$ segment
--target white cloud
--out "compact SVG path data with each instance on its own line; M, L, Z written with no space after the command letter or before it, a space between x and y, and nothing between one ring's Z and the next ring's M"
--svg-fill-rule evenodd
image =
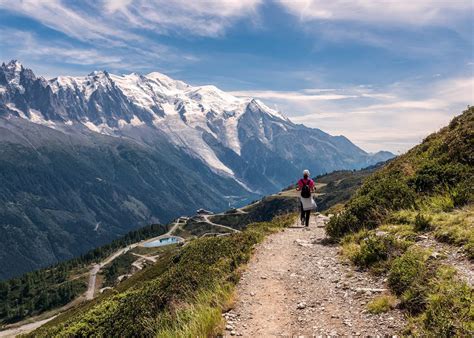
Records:
M0 28L0 36L10 37L1 42L3 61L8 61L8 57L22 61L28 67L33 69L37 74L47 77L54 77L60 75L83 75L97 69L106 69L110 71L120 71L124 70L135 71L150 71L150 65L165 64L179 60L180 65L192 63L197 60L194 56L181 53L173 49L160 45L149 46L149 49L142 49L131 46L118 49L105 46L99 49L93 46L86 46L82 47L62 40L45 39L32 32L13 29ZM74 65L72 71L63 65ZM76 66L82 68L85 72L79 72ZM169 67L165 68L170 71Z
M345 95L333 93L325 94L321 94L315 95L310 93L312 92L325 91L320 89L306 89L299 92L297 91L277 91L263 90L257 91L253 90L247 91L234 91L230 92L230 94L241 97L257 97L263 99L273 99L291 101L319 101L338 100L350 98L354 98L357 96L351 95Z
M447 124L452 117L458 114L469 105L474 103L474 77L458 77L446 79L436 78L436 82L431 82L427 80L423 86L418 83L400 82L379 90L369 86L361 86L339 89L308 89L297 92L291 91L286 92L256 91L234 92L246 96L253 96L265 100L267 104L276 106L290 117L292 121L321 129L335 135L344 135L367 151L389 150L395 152L403 152L422 140L426 136ZM318 93L322 93L317 99L306 93Z
M93 13L88 13L77 8L69 7L59 0L47 0L43 1L29 0L0 0L0 8L21 14L32 18L47 26L79 40L85 41L90 40L98 40L118 43L122 39L141 39L138 35L124 31L120 26L109 26L106 19ZM113 38L120 35L120 40Z
M257 9L263 0L230 0L222 1L216 0L196 1L174 0L157 0L153 1L139 0L127 0L81 1L80 5L59 0L47 0L43 1L31 0L0 0L0 8L25 15L39 21L45 25L82 41L103 40L119 45L124 45L124 41L138 41L147 39L133 31L137 28L143 29L164 34L181 32L192 35L211 36L221 35L237 18L246 17L251 19L257 16Z
M316 20L345 20L369 23L412 25L424 25L431 24L442 25L451 24L461 16L472 15L472 11L474 7L472 0L416 0L412 1L406 0L354 0L350 1L342 0L300 0L296 1L292 0L280 0L279 2L291 13L299 17L303 21Z

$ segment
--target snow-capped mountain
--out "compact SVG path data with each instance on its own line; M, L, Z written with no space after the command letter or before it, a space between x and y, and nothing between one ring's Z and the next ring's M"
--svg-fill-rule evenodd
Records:
M99 70L82 77L63 76L49 80L39 77L16 61L0 65L0 230L2 234L0 241L0 279L72 257L108 241L137 227L155 222L167 222L180 215L193 213L198 208L222 210L276 191L294 181L304 168L309 168L314 175L338 169L352 169L364 167L392 157L390 153L368 154L341 136L332 136L322 131L295 124L281 114L255 99L235 97L213 86L192 86L159 73L118 75Z
M104 71L95 71L84 77L61 76L50 80L35 77L32 71L23 67L17 60L1 66L0 80L0 113L4 116L14 116L52 128L65 131L64 126L80 128L84 127L94 132L117 137L127 136L142 141L137 129L148 129L165 136L173 144L204 163L216 173L232 177L251 191L267 192L289 181L282 181L278 174L271 174L269 178L275 184L268 190L250 183L233 159L239 158L245 161L260 162L261 154L254 158L248 155L253 154L252 146L271 153L283 161L289 161L284 170L293 173L303 167L313 167L315 173L337 169L350 169L363 167L388 158L392 154L379 154L375 156L366 153L342 137L333 137L321 131L294 124L281 114L255 99L235 97L213 86L192 86L157 72L144 75L134 73L126 75L114 75ZM264 164L261 173L267 172Z

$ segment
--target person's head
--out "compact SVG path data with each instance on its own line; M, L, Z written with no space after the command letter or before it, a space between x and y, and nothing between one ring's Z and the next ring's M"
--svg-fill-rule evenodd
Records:
M310 174L309 170L305 169L303 172L303 176L305 179L309 178Z

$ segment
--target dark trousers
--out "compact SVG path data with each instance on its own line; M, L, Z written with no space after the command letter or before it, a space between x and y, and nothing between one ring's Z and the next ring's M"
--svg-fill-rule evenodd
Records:
M305 210L303 209L303 205L300 201L300 208L301 214L300 218L302 223L306 226L309 226L309 221L311 210Z

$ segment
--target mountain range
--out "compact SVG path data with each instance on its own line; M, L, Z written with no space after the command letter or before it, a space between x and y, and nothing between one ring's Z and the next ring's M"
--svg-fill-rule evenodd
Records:
M0 66L0 227L2 235L0 246L1 278L10 277L75 256L120 236L132 229L151 223L165 223L178 216L192 213L198 208L221 210L279 190L294 180L304 168L309 168L314 175L341 169L359 169L394 157L390 152L367 153L342 136L332 136L320 130L291 122L288 118L256 99L236 97L213 86L192 86L159 73L116 75L103 71L95 71L84 77L61 76L50 80L35 76L34 72L13 60Z

